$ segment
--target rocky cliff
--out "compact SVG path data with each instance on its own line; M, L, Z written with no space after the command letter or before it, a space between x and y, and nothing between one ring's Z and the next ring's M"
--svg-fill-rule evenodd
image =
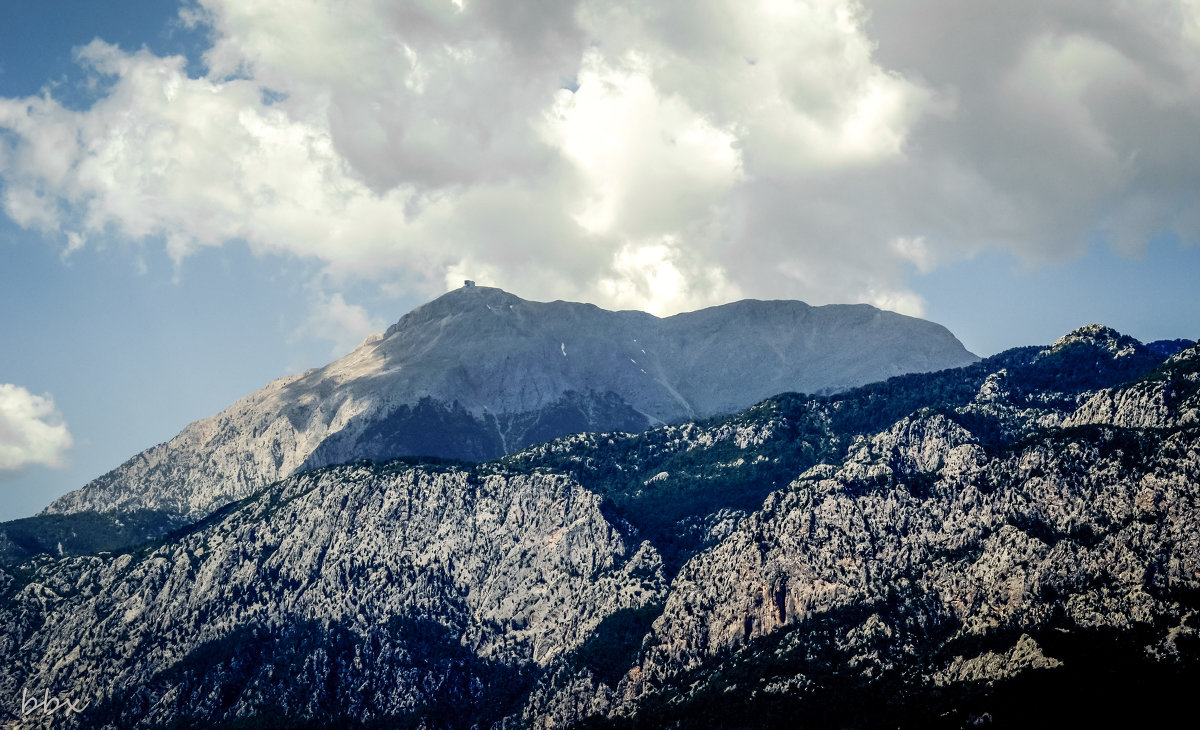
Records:
M1017 349L960 369L899 378L833 395L776 397L735 415L630 434L574 434L483 465L406 460L324 467L270 485L157 543L117 553L61 558L42 556L0 574L0 697L61 696L88 706L54 721L84 727L1022 727L1161 723L1187 711L1200 670L1200 346L1169 354L1100 328L1083 328L1050 347ZM17 721L19 704L8 703L0 716Z
M625 539L601 514L598 497L561 476L500 474L396 464L333 467L291 478L156 545L130 553L33 563L19 588L8 575L5 618L13 620L0 639L5 660L0 697L68 690L91 705L79 721L86 727L168 726L181 721L213 724L246 714L269 712L293 719L312 715L361 721L434 712L437 717L499 720L505 708L512 711L535 670L578 645L610 612L641 608L664 588L661 566L653 547Z

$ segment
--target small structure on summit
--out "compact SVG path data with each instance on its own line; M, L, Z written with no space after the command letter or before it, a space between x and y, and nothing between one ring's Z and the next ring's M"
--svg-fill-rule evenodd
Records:
M469 280L464 280L464 287L467 288L471 288L475 287L475 282L472 280L467 279Z

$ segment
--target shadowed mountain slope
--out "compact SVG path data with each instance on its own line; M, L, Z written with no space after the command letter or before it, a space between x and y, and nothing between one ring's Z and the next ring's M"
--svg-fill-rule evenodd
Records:
M574 434L483 465L412 459L324 467L284 479L152 544L114 554L36 558L0 571L0 696L59 691L88 704L78 723L87 727L936 727L1159 724L1189 709L1200 672L1200 347L1167 355L1104 328L1088 327L1046 348L1019 348L957 370L899 377L839 394L777 396L735 415L630 434Z
M363 458L379 460L412 455L483 461L565 434L586 431L642 431L648 427L734 412L782 391L831 392L905 373L956 367L976 360L949 331L939 325L862 305L811 306L796 301L745 301L664 318L633 311L610 312L588 304L526 301L498 289L471 286L455 290L410 312L381 336L373 336L347 356L327 366L277 380L212 417L191 424L170 441L151 448L48 507L48 513L150 509L195 518L296 471Z

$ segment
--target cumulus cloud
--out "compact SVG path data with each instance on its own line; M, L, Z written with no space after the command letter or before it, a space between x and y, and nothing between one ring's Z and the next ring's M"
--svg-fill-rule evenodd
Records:
M331 356L339 357L355 348L369 335L380 332L385 328L387 323L382 319L371 317L362 306L347 303L339 292L331 295L321 293L312 306L311 313L303 325L294 332L293 336L298 337L324 339L332 342Z
M1195 0L958 2L929 0L908 4L846 0L554 1L361 3L197 0L181 15L212 30L203 77L189 77L183 59L125 50L98 40L78 50L79 64L108 90L90 109L67 109L52 94L0 101L0 206L14 222L78 248L109 235L161 241L180 262L197 248L241 240L261 255L297 256L325 263L326 273L389 285L414 282L428 294L468 277L536 298L573 298L667 313L746 296L870 302L919 315L923 307L908 278L990 248L1008 250L1033 263L1073 257L1097 237L1133 254L1164 232L1193 243L1200 235L1200 11ZM313 310L371 321L331 295Z
M598 290L603 299L618 308L634 308L660 315L675 313L679 302L694 301L713 298L719 301L732 301L737 291L727 280L723 271L715 267L704 268L686 255L676 241L668 236L658 241L622 247L615 255L611 273L600 280Z
M0 384L0 477L7 472L18 471L29 465L38 464L53 467L60 467L64 465L66 451L71 447L72 441L67 426L56 409L53 399L48 395L38 396L19 386L11 384Z
M1170 232L1189 244L1200 238L1200 143L1185 131L1200 123L1200 39L1193 33L1196 4L1190 0L1103 1L1083 4L1066 0L972 3L970 8L947 0L923 0L900 9L895 4L877 3L867 29L878 40L877 60L955 96L956 114L915 128L909 144L917 153L912 172L927 174L929 182L916 187L944 206L944 223L917 231L941 257L952 247L1004 246L1033 261L1075 255L1096 235L1129 252L1140 251L1153 236Z

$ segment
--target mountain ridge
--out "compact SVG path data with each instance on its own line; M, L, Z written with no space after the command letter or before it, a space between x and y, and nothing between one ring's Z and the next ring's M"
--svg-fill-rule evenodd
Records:
M1189 706L1187 690L1200 675L1200 346L1165 356L1135 342L1126 352L1084 332L1067 348L1018 348L961 369L903 376L839 395L776 397L732 416L629 434L578 434L481 465L400 461L329 466L283 479L160 542L117 554L35 560L0 574L0 644L11 659L0 671L0 695L58 686L93 702L88 727L234 727L239 722L321 727L786 727L1015 727L1168 716ZM755 485L772 465L787 476L744 500L730 488ZM671 531L652 522L676 502ZM1121 687L1165 690L1151 698L1121 693ZM1116 412L1086 410L1100 398Z
M863 305L810 306L801 302L748 300L664 318L633 311L611 312L586 303L530 302L498 289L471 286L454 290L409 312L382 334L328 365L276 380L213 416L190 424L170 441L154 446L47 507L46 513L154 509L194 518L296 471L357 459L416 455L484 461L566 433L603 430L641 431L652 426L733 412L780 392L839 390L904 372L954 367L976 360L945 327Z

